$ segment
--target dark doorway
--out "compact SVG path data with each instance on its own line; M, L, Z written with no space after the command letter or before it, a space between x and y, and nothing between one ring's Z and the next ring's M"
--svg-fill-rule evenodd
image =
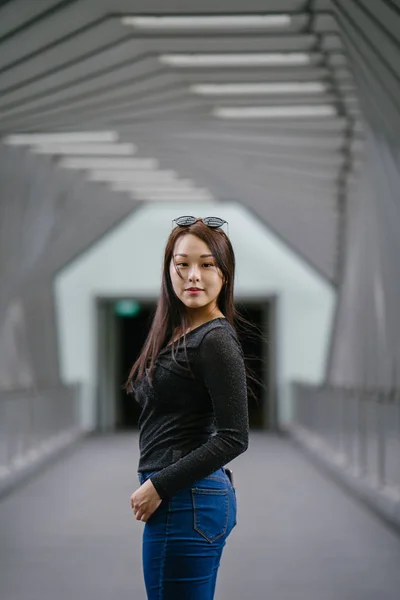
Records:
M239 337L244 353L246 366L249 370L251 376L258 381L248 380L249 418L250 427L253 429L262 429L270 427L268 416L269 412L268 407L268 403L270 400L268 392L270 382L269 381L268 357L266 351L266 342L269 338L269 320L270 312L267 305L261 305L245 303L237 306L240 313L246 320L255 325L255 328L250 327L244 331L239 330Z
M154 307L148 305L140 306L140 310L135 315L117 316L117 338L120 342L120 348L119 353L120 359L117 368L118 389L117 394L116 427L119 429L128 429L137 428L137 423L140 413L140 408L136 402L132 394L127 394L121 387L126 381L132 366L137 359L145 341L150 327L154 309Z
M265 302L261 303L238 303L238 310L249 321L255 324L257 329L249 328L238 333L245 357L246 364L251 370L251 374L257 378L260 384L249 380L249 420L251 429L264 429L273 426L269 419L270 409L269 403L275 400L270 397L271 381L274 375L269 370L273 367L269 362L268 348L270 329L270 304ZM131 394L126 394L122 387L128 376L130 370L137 358L147 336L154 312L155 306L149 303L140 305L140 309L133 315L116 315L117 338L119 347L116 354L119 358L116 371L117 377L116 404L116 419L115 424L117 429L132 429L137 427L140 410ZM254 396L250 393L250 389L254 392Z

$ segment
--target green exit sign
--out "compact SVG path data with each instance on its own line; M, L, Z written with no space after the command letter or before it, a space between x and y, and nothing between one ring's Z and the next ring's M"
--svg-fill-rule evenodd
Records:
M134 300L123 299L125 300L120 300L115 302L114 309L116 315L123 317L134 317L140 312L141 308L140 304Z

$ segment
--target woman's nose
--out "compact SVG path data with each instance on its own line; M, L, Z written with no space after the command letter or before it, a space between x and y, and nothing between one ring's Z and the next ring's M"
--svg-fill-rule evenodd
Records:
M198 267L192 267L189 271L189 279L192 280L199 280L199 272L197 268Z

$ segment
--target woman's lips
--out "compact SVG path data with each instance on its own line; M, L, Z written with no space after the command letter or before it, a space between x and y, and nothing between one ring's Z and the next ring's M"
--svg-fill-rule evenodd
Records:
M190 289L189 289L185 291L189 293L190 294L197 294L203 291L204 290L198 289L194 290Z

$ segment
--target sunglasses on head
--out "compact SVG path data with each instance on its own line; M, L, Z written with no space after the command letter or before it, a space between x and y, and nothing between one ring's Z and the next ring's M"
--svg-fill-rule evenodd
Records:
M181 216L173 220L177 225L182 227L189 226L200 220L206 225L212 228L216 228L221 227L226 223L228 227L228 222L221 218L217 217L213 217L197 218L193 216ZM228 230L228 237L229 235L229 228Z

